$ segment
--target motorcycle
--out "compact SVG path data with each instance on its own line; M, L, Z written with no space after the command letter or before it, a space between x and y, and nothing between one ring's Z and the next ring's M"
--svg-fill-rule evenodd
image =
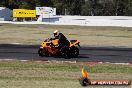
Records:
M81 42L78 40L70 40L69 43L70 43L68 47L66 46L65 46L60 49L56 47L58 44L58 39L55 39L53 40L49 38L44 41L42 43L38 51L38 53L40 57L44 57L45 55L45 57L52 56L60 56L66 58L64 59L71 58L77 58L79 54L79 50L77 46L81 47L80 46L79 43Z

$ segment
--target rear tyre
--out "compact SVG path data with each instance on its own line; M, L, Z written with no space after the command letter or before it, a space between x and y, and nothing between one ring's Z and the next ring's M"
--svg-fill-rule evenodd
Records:
M49 56L49 54L47 50L45 49L39 49L38 52L39 56L42 57L47 56L45 57Z
M78 48L74 46L74 47L71 48L71 57L76 58L78 57L79 53L79 49Z

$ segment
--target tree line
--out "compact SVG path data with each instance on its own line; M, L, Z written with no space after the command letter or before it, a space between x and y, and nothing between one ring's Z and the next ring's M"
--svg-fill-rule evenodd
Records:
M92 16L132 16L132 0L1 0L0 5L1 6L2 6L12 9L35 9L35 7L45 7L43 6L50 7L55 7L57 10L57 15L75 15Z

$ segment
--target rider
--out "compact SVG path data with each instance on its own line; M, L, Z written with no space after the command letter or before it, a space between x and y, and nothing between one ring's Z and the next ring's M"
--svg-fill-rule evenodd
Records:
M54 35L54 39L58 39L58 48L60 48L61 50L62 47L69 46L69 42L65 36L60 32L57 30L56 29L53 33Z

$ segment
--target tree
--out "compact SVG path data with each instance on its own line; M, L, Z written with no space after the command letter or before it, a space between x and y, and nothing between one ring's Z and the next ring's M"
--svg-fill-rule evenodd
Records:
M53 8L54 6L57 10L56 11L58 15L64 15L65 13L65 9L64 11L65 6L63 5L63 1L61 0L52 0L53 4Z
M116 9L115 4L113 1L114 0L104 0L100 3L102 6L102 11L101 15L104 16L111 16L115 15L115 12L116 10L115 7Z
M115 3L116 7L116 11L115 11L117 16L122 16L126 14L128 9L128 6L129 2L128 1L130 0L116 0Z
M1 0L0 3L1 8L2 7L5 6L5 0Z
M25 1L21 1L19 7L19 9L31 9L31 7L29 3Z
M126 15L131 16L132 16L132 0L128 0L127 8L126 13Z
M93 13L92 8L92 7L89 1L86 1L84 5L82 5L82 8L81 15L86 16L92 16L93 15L92 11Z
M60 15L65 15L63 14L72 15L81 15L92 16L90 15L95 16L122 16L126 15L131 16L132 14L132 0L1 0L0 2L0 6L5 7L12 9L20 9L18 8L25 9L35 9L35 7L55 7L57 10L57 14Z

